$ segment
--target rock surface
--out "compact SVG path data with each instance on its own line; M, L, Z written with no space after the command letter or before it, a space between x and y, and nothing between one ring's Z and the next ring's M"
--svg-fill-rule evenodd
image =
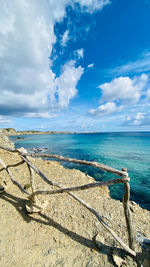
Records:
M0 146L12 148L13 150L14 146L13 142L10 141L9 137L5 135L0 131Z
M73 266L77 267L82 266L88 267L111 266L116 266L117 262L123 266L149 266L148 252L142 252L142 246L136 241L136 250L138 254L136 261L126 254L106 231L92 214L66 193L48 196L39 196L40 201L48 200L49 204L45 212L36 214L27 214L25 207L27 199L10 180L5 170L0 172L0 178L5 186L7 183L6 192L0 195L0 209L1 213L0 232L0 267L26 266L33 267L50 267L63 266L68 267ZM110 198L107 187L101 189L99 188L85 190L80 192L75 193L88 203L99 212L122 239L128 244L128 241L122 203L121 202ZM95 181L91 178L78 170L69 170L64 168L57 161L44 161L41 159L30 159L50 180L58 182L66 186L75 186ZM148 239L150 238L149 226L150 218L150 212L141 208L135 202L131 205L133 226L135 233L139 232ZM24 187L30 183L29 176L29 171L26 164L9 169L17 181ZM20 159L17 153L7 152L0 148L0 158L7 164L18 162ZM52 188L41 180L39 176L35 175L36 185L36 190L44 190ZM93 237L99 232L101 245L99 248L93 241ZM2 142L0 145L4 144L5 138L1 138ZM29 193L31 189L30 185L27 189ZM5 142L5 147L11 143Z

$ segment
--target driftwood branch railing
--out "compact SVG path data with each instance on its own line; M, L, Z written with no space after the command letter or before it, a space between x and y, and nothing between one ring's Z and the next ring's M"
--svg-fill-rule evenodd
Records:
M0 160L1 167L0 172L5 169L13 184L14 184L19 188L22 193L26 195L29 201L31 210L29 211L34 213L34 208L38 208L38 212L43 209L38 206L36 199L36 196L41 194L42 195L48 195L62 193L66 192L70 195L81 204L85 207L94 215L95 215L98 220L103 226L114 238L131 256L136 256L136 252L134 250L134 242L132 226L130 210L129 205L130 191L130 187L129 183L130 179L127 172L127 169L123 168L122 170L118 170L110 167L106 165L96 162L81 160L69 158L58 155L48 154L28 153L24 150L20 149L13 149L5 148L0 146L0 148L14 153L18 153L21 157L21 161L17 163L5 166L6 165L1 158ZM119 183L123 183L125 191L123 198L123 205L128 234L129 246L125 244L123 240L116 234L104 220L100 214L93 208L87 203L76 195L73 192L90 188L105 186L113 185ZM54 158L60 160L86 165L98 168L98 169L112 173L116 175L121 176L121 178L110 180L106 182L97 182L83 185L74 187L65 188L60 183L54 182L47 178L44 173L43 173L29 160L29 156L31 157ZM29 169L31 186L32 193L30 194L15 180L9 169L11 167L15 167L23 164L26 163ZM60 189L53 190L35 191L35 184L34 171L49 185L58 187Z

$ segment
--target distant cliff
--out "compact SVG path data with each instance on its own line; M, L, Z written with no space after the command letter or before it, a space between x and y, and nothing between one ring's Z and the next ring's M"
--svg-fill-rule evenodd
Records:
M87 133L95 133L93 132L78 132L62 131L39 131L33 130L21 131L17 131L13 128L7 128L3 129L0 129L0 133L2 133L6 135L25 135L40 134L72 134Z

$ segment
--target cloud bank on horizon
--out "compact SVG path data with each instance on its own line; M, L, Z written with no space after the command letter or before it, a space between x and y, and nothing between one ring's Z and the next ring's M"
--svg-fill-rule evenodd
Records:
M114 16L112 7L121 8L119 1L99 0L62 0L56 1L46 0L40 1L32 0L18 0L12 1L6 0L1 2L0 17L0 108L0 127L5 127L12 126L23 129L27 128L37 128L48 129L53 127L53 130L86 130L99 131L102 127L109 131L112 129L111 124L116 125L116 130L124 128L150 126L150 120L149 108L150 100L150 84L149 80L150 64L150 54L148 45L143 44L140 50L139 46L135 52L144 50L131 60L126 59L126 54L120 62L122 64L116 64L113 58L106 57L108 42L107 38L110 38L111 25L108 16L110 11L112 16ZM117 59L117 53L112 45L111 49ZM146 3L142 5L145 9ZM131 58L131 50L129 57Z

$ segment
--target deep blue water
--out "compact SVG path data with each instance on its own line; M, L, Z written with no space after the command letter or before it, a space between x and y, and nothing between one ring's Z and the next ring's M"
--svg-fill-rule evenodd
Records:
M114 168L120 169L125 166L128 170L129 175L131 179L130 183L131 187L131 199L135 201L144 208L150 210L150 132L137 132L135 133L104 133L82 134L62 134L40 135L23 135L24 139L17 139L15 136L11 137L17 148L22 146L27 149L32 148L48 148L47 153L57 154L79 159L84 159L90 161L96 161L110 166ZM118 177L109 173L101 171L95 168L69 163L61 163L68 168L74 168L79 169L92 176L97 180L104 181ZM119 185L109 186L111 197L122 200L123 188L123 184Z

